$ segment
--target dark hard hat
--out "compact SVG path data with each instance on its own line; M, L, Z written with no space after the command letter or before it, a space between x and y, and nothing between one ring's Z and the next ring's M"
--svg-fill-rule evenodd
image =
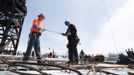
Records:
M38 17L42 17L45 18L45 17L42 13L38 15Z
M71 23L69 21L65 21L65 25L69 25Z

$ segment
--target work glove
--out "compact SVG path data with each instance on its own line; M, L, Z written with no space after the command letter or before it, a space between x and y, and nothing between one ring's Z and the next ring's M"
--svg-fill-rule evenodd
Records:
M44 30L45 32L45 28L43 28L40 30L41 34Z
M42 33L38 33L38 36L41 36Z
M66 34L65 33L61 33L61 35L66 36Z

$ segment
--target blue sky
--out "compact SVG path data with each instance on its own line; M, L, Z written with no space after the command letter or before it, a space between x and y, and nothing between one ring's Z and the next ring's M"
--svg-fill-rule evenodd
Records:
M125 38L122 37L125 35L121 35L123 30L126 25L126 24L131 23L129 27L131 27L133 22L129 20L128 13L130 16L134 14L132 13L130 13L126 11L130 11L130 12L134 10L133 8L129 9L126 9L134 6L133 2L134 3L132 0L104 0L106 8L107 8L108 15L110 18L111 19L107 20L106 13L104 9L104 5L103 0L54 0L27 0L27 3L28 13L25 19L21 36L19 48L18 50L23 52L24 51L25 52L27 46L27 42L28 38L29 30L32 24L32 20L37 17L38 14L43 13L46 15L46 21L45 19L42 23L43 27L45 27L47 29L59 32L65 32L67 28L64 24L64 21L68 20L75 24L78 30L78 36L80 37L81 41L81 45L78 46L78 50L84 49L85 52L89 54L102 54L102 53L106 54L110 52L114 53L123 51L126 48L132 47L134 42L133 39L131 41L129 37ZM44 53L52 51L47 49L50 48L55 49L55 52L58 54L65 54L67 50L66 47L67 41L66 37L52 33L46 31L46 32L43 33L40 40L41 40L41 52ZM109 21L111 23L112 31L116 40L117 48L118 46L118 51L115 49L112 36L111 37L112 33L109 31L110 26L108 25ZM121 26L119 25L124 23L122 23L123 21L122 20L127 21L124 25L125 26ZM121 33L116 34L116 31L120 30L122 29ZM131 33L127 36L133 37ZM125 44L121 45L123 44L121 43L127 43ZM117 36L120 34L121 36ZM122 19L121 20L117 20L120 19ZM123 11L125 12L120 12ZM125 41L123 40L126 39Z

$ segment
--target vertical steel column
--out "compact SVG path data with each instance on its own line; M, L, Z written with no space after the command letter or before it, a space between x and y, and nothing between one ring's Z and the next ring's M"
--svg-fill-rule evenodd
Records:
M26 4L26 0L0 0L0 55L1 53L10 54L16 54L17 50L20 37L22 29L24 19L27 13L27 9L25 5Z

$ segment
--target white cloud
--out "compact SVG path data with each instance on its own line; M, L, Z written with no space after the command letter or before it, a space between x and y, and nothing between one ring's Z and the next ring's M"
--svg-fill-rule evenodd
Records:
M133 49L134 45L134 0L128 0L125 4L125 5L118 9L114 12L112 14L109 21L106 21L102 27L101 26L99 34L96 37L92 43L92 48L90 49L96 50L92 52L95 53L101 53L116 52L124 51L125 48L130 48L132 47ZM115 40L118 51L115 49L115 45L113 41L113 39L115 38ZM112 32L111 33L110 27L111 26L107 23L110 22L111 24ZM112 34L113 31L114 36L115 37L113 38Z

